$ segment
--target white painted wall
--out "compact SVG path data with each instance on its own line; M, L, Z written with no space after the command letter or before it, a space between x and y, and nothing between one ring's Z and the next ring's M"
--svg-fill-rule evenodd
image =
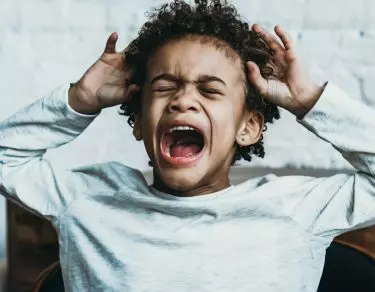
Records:
M119 49L123 48L136 34L138 29L145 19L144 13L151 7L165 2L158 0L140 0L136 1L124 0L0 0L0 121L21 107L35 100L60 84L77 80L89 65L100 55L109 32L116 31L120 34ZM296 44L297 50L314 79L319 83L329 79L339 85L355 98L375 107L375 18L372 14L375 10L375 1L371 0L237 0L233 1L241 13L250 23L256 21L270 28L276 23L280 24L288 30ZM89 127L85 133L72 143L57 150L51 151L48 156L63 167L72 167L84 164L112 160L124 161L131 166L146 169L148 160L141 144L134 141L125 119L116 114L117 108L107 110ZM265 137L267 155L264 160L256 160L253 165L272 168L349 169L348 164L327 144L321 141L297 124L292 116L283 111L282 119L269 129ZM4 234L5 222L5 210L2 203L0 210L0 234ZM0 236L0 246L4 245L4 236Z

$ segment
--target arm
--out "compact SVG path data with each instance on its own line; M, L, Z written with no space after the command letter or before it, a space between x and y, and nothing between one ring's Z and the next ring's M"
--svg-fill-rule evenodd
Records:
M0 192L8 198L18 201L41 214L48 216L56 216L63 207L67 205L72 198L73 192L66 189L70 187L62 183L66 178L67 174L54 168L50 162L42 157L48 149L54 148L67 143L79 135L94 119L95 115L80 114L72 110L67 103L69 87L64 86L57 89L47 96L31 104L4 121L0 123Z
M326 178L317 179L317 184L310 190L290 198L289 206L292 216L315 234L333 237L347 231L364 227L375 224L375 111L361 103L348 97L345 93L335 86L328 83L322 95L311 110L299 122L322 139L330 143L356 170L353 175L339 174Z
M282 73L282 80L266 80L259 74L259 69L255 63L249 62L249 80L271 102L289 111L297 117L297 121L322 139L330 143L356 168L357 172L352 175L338 174L328 178L319 178L306 183L297 190L290 190L290 194L283 199L285 207L290 215L312 233L325 236L333 237L348 230L364 227L375 223L375 111L368 107L348 97L345 93L329 83L323 87L319 87L313 84L307 74L303 71L289 38L281 28L276 26L275 31L282 43L258 25L254 25L253 30L260 34L273 52L273 56Z
M129 68L124 63L122 53L115 52L115 47L117 40L117 34L113 33L108 39L103 54L85 73L81 79L72 87L65 86L56 90L46 97L35 102L4 121L0 125L0 193L45 216L56 217L64 210L75 197L87 191L90 185L96 189L108 187L111 183L102 176L99 169L92 168L72 171L64 171L57 169L47 160L42 157L48 149L58 147L74 139L92 122L101 109L125 102L132 93L138 89L135 85L127 85L126 80L131 77Z

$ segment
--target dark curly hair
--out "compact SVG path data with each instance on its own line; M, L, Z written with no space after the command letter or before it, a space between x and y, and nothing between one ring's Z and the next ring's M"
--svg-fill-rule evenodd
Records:
M167 42L176 39L180 39L190 35L210 37L215 40L223 41L242 59L244 73L247 70L245 64L249 59L259 66L262 75L266 78L277 78L277 70L272 58L272 53L270 49L260 36L250 29L248 23L242 21L235 7L224 0L195 0L195 6L180 0L174 0L173 2L163 5L159 8L154 8L148 15L149 19L140 30L137 38L131 42L125 56L125 63L133 69L133 78L132 82L141 85L145 82L146 77L147 63L157 49ZM249 109L257 111L264 116L265 124L263 132L268 128L266 123L272 123L274 119L279 119L279 111L277 106L263 99L259 92L248 82L246 82L246 102ZM233 159L233 163L242 158L250 162L253 154L263 158L265 153L263 143L263 133L260 140L254 144L243 147L238 146ZM133 96L130 102L122 104L120 114L128 116L128 122L130 126L134 126L135 116L141 109L141 97Z

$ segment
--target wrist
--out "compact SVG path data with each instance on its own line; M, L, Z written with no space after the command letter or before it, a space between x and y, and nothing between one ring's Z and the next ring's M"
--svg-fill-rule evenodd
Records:
M298 119L302 119L314 106L319 99L323 92L326 85L326 82L323 86L319 86L315 84L311 84L313 85L309 86L309 89L304 92L303 96L300 96L297 101L297 106L291 111Z
M85 92L79 85L79 82L75 83L71 83L68 94L68 102L70 107L75 111L82 114L93 115L94 115L100 112L102 108L100 106L97 102L95 102L93 98L90 98L90 95Z

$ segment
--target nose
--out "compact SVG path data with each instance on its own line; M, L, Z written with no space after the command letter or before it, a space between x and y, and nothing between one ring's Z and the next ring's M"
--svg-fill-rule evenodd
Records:
M170 101L168 107L168 111L172 113L179 112L199 112L200 110L200 105L196 94L193 89L189 89L187 88L180 93L175 95Z

